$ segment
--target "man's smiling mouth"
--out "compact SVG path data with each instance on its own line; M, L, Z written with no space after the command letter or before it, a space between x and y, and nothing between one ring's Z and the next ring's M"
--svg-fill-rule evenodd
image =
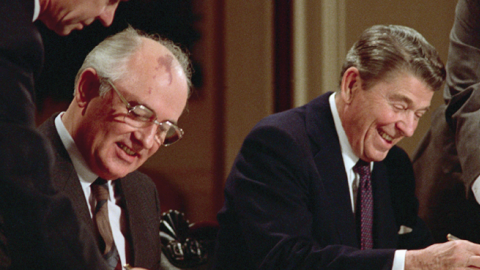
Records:
M118 146L126 153L131 156L136 156L136 152L129 148L125 145L121 143L117 143Z
M393 142L393 138L384 132L383 131L379 131L380 136L388 142L391 143Z

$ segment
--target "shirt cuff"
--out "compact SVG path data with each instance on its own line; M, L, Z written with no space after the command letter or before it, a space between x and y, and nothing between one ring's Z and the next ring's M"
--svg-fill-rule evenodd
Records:
M405 265L405 261L406 251L408 250L396 250L395 252L394 259L393 263L392 270L404 270Z
M472 186L472 191L477 202L478 203L480 204L480 180L479 182L480 176L478 176L475 180Z

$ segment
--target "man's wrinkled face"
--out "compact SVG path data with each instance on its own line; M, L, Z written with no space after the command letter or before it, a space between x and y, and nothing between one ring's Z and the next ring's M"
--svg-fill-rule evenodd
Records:
M114 15L119 3L124 0L52 0L42 6L39 18L48 28L63 36L70 34L71 31L76 30L80 30L89 25L98 19L104 26L110 26L113 20Z
M153 124L142 128L136 128L126 124L123 119L128 110L115 91L111 90L103 97L99 96L95 97L86 105L79 128L74 139L91 170L105 179L117 179L137 169L159 149L160 145L155 136L158 126ZM141 104L151 109L156 115L159 122L168 120L176 124L185 107L188 96L188 88L184 73L176 60L173 60L173 56L167 53L164 47L149 40L130 62L126 78L119 79L113 82L118 90L132 106Z
M366 161L380 161L385 158L389 150L403 138L412 136L418 124L419 120L426 111L428 111L434 91L421 80L414 76L403 72L394 74L387 79L377 82L370 89L364 90L360 82L354 85L353 96L345 111L345 121L342 121L346 133L353 150L357 156Z

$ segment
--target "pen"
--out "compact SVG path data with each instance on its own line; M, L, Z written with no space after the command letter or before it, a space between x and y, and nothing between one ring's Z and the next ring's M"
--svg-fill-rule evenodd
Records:
M447 233L447 237L448 241L461 240L461 239L449 233L448 235Z
M133 269L128 263L123 266L125 270L132 270Z

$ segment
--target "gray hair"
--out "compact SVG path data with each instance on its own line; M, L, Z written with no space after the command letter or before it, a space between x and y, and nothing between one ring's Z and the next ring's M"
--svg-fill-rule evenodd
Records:
M396 72L401 71L408 72L422 80L435 91L441 87L445 79L446 74L444 66L435 48L427 42L423 36L413 29L408 27L396 25L376 25L365 30L361 35L359 39L348 52L342 68L340 79L341 80L345 71L351 67L355 67L359 70L360 76L364 82L363 88L368 89L378 81L386 78Z
M135 29L129 25L125 30L107 38L96 46L86 57L75 78L75 84L76 86L80 76L86 68L91 68L95 69L99 77L104 78L108 78L113 81L117 80L125 76L127 72L127 64L133 54L140 48L143 43L143 38L150 39L159 43L167 48L177 60L181 66L185 74L190 93L191 85L191 79L192 73L191 64L188 53L182 50L180 47L170 40L163 38L156 34L150 35ZM99 95L104 95L111 90L108 84L102 81L99 90Z

